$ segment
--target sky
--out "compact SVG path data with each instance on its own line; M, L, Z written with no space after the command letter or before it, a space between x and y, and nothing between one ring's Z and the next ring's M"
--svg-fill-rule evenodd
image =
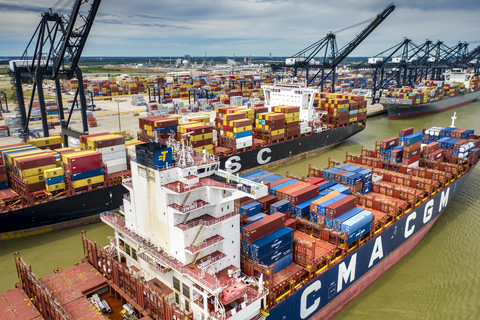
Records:
M369 0L191 0L103 0L83 52L83 56L158 56L165 58L187 54L194 56L232 56L241 57L245 55L260 56L291 56L325 36L330 31L338 31L367 20L371 20L388 5L390 1ZM420 45L427 39L434 41L439 39L449 46L454 46L460 41L468 41L470 50L480 45L480 37L478 19L480 15L480 0L402 0L394 2L396 8L350 56L373 56L399 43L406 37ZM56 0L0 0L0 56L18 56L22 54L40 21L42 12L55 5ZM369 23L364 23L335 34L340 48L354 38ZM61 0L54 12L70 1Z

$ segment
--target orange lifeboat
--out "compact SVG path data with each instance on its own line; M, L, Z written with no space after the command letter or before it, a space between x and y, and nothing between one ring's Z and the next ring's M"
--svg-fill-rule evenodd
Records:
M234 301L243 296L245 293L247 289L247 285L246 285L242 282L238 282L226 288L222 293L221 301L224 305L229 304Z

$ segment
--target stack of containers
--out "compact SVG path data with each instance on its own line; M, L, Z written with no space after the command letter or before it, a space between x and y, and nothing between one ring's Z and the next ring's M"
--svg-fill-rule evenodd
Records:
M417 132L403 137L403 152L402 165L410 165L416 162L420 159L420 155L421 143L423 136L422 132Z
M65 189L65 184L64 173L63 168L59 167L58 168L54 168L50 169L44 171L45 175L45 182L47 191L51 192L60 191Z
M317 196L315 197L310 199L295 206L294 207L292 211L297 217L306 217L308 214L311 222L317 222L317 219L316 214L310 214L310 207L311 203L321 198L321 196Z
M331 199L323 203L318 206L317 212L325 216L325 226L330 227L328 228L333 228L333 220L350 210L355 209L357 202L357 197L349 195L339 199Z
M268 142L275 142L281 140L285 138L285 114L281 113L267 112L265 113L257 113L255 121L256 134L255 138L258 139L264 140Z
M299 122L300 109L299 107L287 106L278 106L273 108L276 113L281 113L285 114L285 137L289 138L300 135L300 120Z
M371 226L373 218L372 212L364 210L357 214L341 223L341 232L346 233L348 232L348 244L351 244L362 236L366 234L371 230Z
M252 258L255 253L255 259L268 267L274 265L274 272L276 273L293 262L293 258L292 254L293 248L293 230L285 227L286 217L283 213L277 212L257 221L247 225L242 228L242 246L248 247L248 250L242 248L242 252L247 251ZM263 238L272 234L274 235L264 239Z
M8 179L7 169L5 165L0 165L0 190L8 189L9 188L9 184Z
M342 199L347 196L347 195L339 193L339 192L334 191L320 198L315 200L310 203L310 209L311 215L316 215L317 217L317 223L320 224L325 223L325 214L323 209L322 211L323 204L327 204L332 200L336 201ZM315 218L311 218L312 221Z
M248 110L231 107L217 108L217 116L215 121L221 137L223 139L219 139L219 146L226 148L239 150L253 146L252 119L249 118L250 114L241 110Z
M380 156L380 160L387 162L388 162L390 158L390 154L398 144L399 140L398 137L394 137L380 141L380 151L379 149Z
M27 140L27 144L28 143L41 149L47 149L54 150L60 148L62 148L63 140L62 136L58 135L59 136L53 136L42 138Z
M86 145L86 149L98 151L102 156L103 164L107 166L108 174L116 173L127 170L127 165L125 139L123 136L115 134L106 134L108 135L88 136L80 136L80 142Z
M24 157L15 158L14 162L16 170L15 170L19 177L27 183L29 187L29 192L37 191L45 189L45 176L44 171L50 169L56 168L56 159L54 155L50 153L45 153L43 154L26 156Z
M102 157L102 153L92 150L83 150L76 152L66 152L61 155L64 171L70 175L72 188L76 189L98 184L102 183L105 181Z
M201 154L205 149L207 153L212 154L213 152L213 126L205 125L201 122L197 122L192 122L183 123L178 126L177 139L179 140L184 139L188 145L192 147L195 151Z
M261 212L261 204L258 202L255 201L242 206L241 206L239 211L241 215L245 218L253 216Z

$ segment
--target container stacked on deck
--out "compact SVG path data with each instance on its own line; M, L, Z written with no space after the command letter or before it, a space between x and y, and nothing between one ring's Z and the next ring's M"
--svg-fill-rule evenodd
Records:
M80 141L82 149L87 150L93 150L100 153L104 165L106 166L108 174L116 173L127 170L127 165L125 139L123 136L116 134L102 134L80 136Z
M105 181L102 157L102 153L92 150L83 150L79 151L64 152L60 155L63 163L63 167L66 175L67 173L70 177L71 183L71 187L75 189L87 187L93 185L100 184Z
M316 106L316 110L328 112L327 123L332 127L344 126L346 125L365 120L367 115L367 100L365 100L364 96L347 94L327 93L318 93L315 100Z
M9 187L8 176L7 171L7 167L4 165L0 165L0 190L8 189Z
M157 136L161 139L168 140L171 132L177 133L178 119L170 118L162 116L151 116L147 117L139 118L139 125L140 129L139 136L140 140L144 141L149 140L154 140Z
M28 141L26 142L41 149L47 149L54 150L60 148L62 148L63 143L63 139L62 136L58 135L58 136L54 135L49 137L26 140Z
M212 154L213 152L213 127L209 125L206 125L201 122L192 121L178 124L177 140L181 141L182 139L197 152L202 153L205 149L207 153Z
M45 176L44 171L49 169L56 168L56 159L52 151L41 150L28 144L19 144L15 146L7 146L0 149L3 162L8 169L21 180L28 185L28 190L31 192L37 191L45 189Z
M267 143L271 143L279 141L285 139L285 124L286 118L284 113L274 112L266 112L264 113L257 113L255 121L255 138L266 141Z
M66 186L65 183L64 171L62 167L59 167L50 169L44 171L45 175L45 182L47 191L52 192L64 190Z
M371 190L373 173L372 170L344 164L340 164L332 168L327 169L322 172L322 178L328 181L346 185L347 190L342 189L341 186L329 185L325 182L320 183L318 187L337 191L346 194L358 192L365 194Z
M285 114L285 138L289 138L297 136L300 134L300 120L299 122L300 109L299 107L285 106L278 106L273 108L276 113L281 113Z
M441 127L432 127L424 131L422 143L426 144L423 148L423 156L425 160L437 162L447 162L451 160L455 162L458 159L469 159L470 163L478 157L480 144L480 140L474 138L474 130L460 129L452 127L443 128Z
M285 227L286 221L286 216L280 212L276 212L259 220L246 225L242 227L242 252L250 257L251 259L269 267L273 264L275 273L289 265L293 262L293 248L294 232L292 229Z
M401 137L403 144L403 153L401 163L404 165L410 165L416 162L420 159L421 143L423 135L421 132L414 133L408 134L408 133L413 132L413 128L409 128L409 130L405 135ZM399 133L402 134L402 131Z
M239 150L251 147L253 144L253 119L256 112L252 109L248 109L232 107L222 107L217 109L216 117L215 121L220 134L220 139L218 139L219 146L230 149Z

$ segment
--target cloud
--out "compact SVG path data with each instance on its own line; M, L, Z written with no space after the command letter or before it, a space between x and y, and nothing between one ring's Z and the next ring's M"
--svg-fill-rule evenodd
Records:
M324 0L320 3L316 0L147 0L138 1L124 0L102 1L83 55L128 56L184 55L204 55L206 50L209 55L259 55L290 56L325 36L330 31L344 30L335 35L340 48L354 38L378 13L384 9L389 2L374 0L342 0ZM396 9L352 54L352 56L372 56L402 41L407 36L419 45L427 39L434 41L439 38L451 47L461 41L479 41L476 22L480 12L480 0L448 0L402 0L395 3ZM53 4L55 0L37 0L35 5L30 4L32 0L0 0L0 55L12 54L12 49L4 45L8 41L28 42L39 21L39 14Z

